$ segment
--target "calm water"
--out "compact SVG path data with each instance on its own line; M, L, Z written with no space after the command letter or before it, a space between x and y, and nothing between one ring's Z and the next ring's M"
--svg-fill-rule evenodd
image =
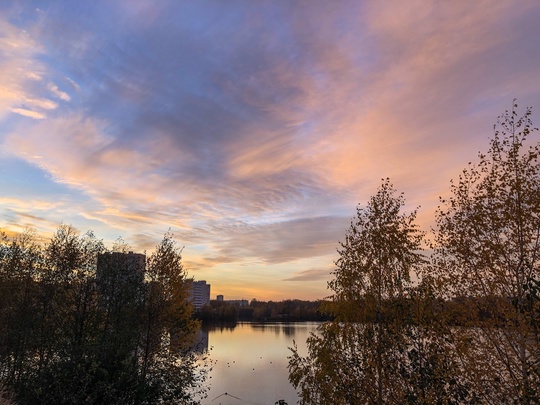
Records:
M209 379L210 390L206 399L201 402L205 405L223 405L240 404L273 405L276 401L283 399L290 405L296 404L299 399L295 390L288 381L287 358L290 354L288 347L293 346L293 339L297 344L302 355L307 354L305 342L310 333L316 329L319 323L274 323L270 324L250 323L238 323L235 328L219 327L207 327L202 332L203 336L207 338L211 356L215 363ZM229 395L220 395L225 393Z

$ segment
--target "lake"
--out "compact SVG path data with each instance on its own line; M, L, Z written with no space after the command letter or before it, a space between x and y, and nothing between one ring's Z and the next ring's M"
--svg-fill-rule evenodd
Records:
M210 356L215 363L209 379L210 388L207 398L201 401L202 405L226 405L239 404L274 405L276 401L283 399L290 405L296 404L299 398L295 390L288 381L287 358L290 354L288 347L292 347L294 340L297 344L302 355L307 355L306 340L309 335L321 323L307 322L297 323L238 323L235 327L215 326L206 326L200 330L201 338L206 339L210 350Z

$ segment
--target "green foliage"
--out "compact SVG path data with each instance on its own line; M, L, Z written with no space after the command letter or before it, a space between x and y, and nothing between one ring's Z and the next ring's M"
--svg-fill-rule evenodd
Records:
M146 277L144 281L144 256L133 262L125 244L117 243L118 252L107 252L102 243L90 233L80 236L70 227L62 226L45 246L36 243L32 233L26 233L12 240L3 236L0 253L0 380L15 393L18 403L65 404L139 404L176 401L195 403L195 395L204 396L204 383L207 371L206 361L190 350L198 324L191 319L191 307L187 300L185 276L181 263L181 253L168 233L148 260Z

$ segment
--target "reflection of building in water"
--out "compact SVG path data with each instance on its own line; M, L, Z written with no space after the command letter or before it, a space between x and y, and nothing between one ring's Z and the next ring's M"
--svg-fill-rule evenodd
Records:
M188 280L188 283L190 283L189 294L189 298L196 310L199 310L210 302L210 284L207 284L205 280L197 281L192 280Z
M209 345L209 334L207 329L203 328L199 328L197 332L197 334L193 348L193 351L198 353L202 353L206 351L208 351Z

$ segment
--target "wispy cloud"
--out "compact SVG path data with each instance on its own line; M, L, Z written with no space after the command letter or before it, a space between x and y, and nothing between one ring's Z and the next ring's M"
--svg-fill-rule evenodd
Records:
M55 84L51 83L50 82L47 86L48 90L56 97L64 101L70 101L71 99L70 95L69 94L65 92L60 90Z
M343 235L350 218L340 217L315 217L313 218L304 218L266 224L259 224L235 226L221 230L219 235L214 235L218 242L215 247L224 257L233 257L239 260L246 258L256 259L269 264L289 262L305 258L311 258L328 255L334 253L339 241Z
M282 281L327 281L331 279L331 269L309 269L293 273L291 277L286 278Z
M0 75L2 79L0 82L0 118L10 111L32 118L43 118L42 114L23 107L26 101L28 101L28 88L33 82L41 79L42 64L36 60L35 56L39 51L40 47L37 41L35 40L22 29L16 27L5 20L5 16L0 16L4 20L0 30Z
M0 74L3 79L0 83L0 119L7 113L12 112L30 118L41 120L47 117L48 113L58 108L58 103L55 98L65 102L70 100L69 94L60 90L54 82L44 83L44 77L47 73L47 66L42 61L40 57L45 51L45 47L26 30L11 23L4 16L0 34Z
M11 111L18 114L31 118L38 119L42 119L46 118L46 115L42 113L31 110L30 110L23 108L15 108L13 107L9 109Z
M48 175L41 189L51 190L61 184L74 210L64 205L57 212L19 211L42 218L66 215L65 222L79 221L102 228L112 238L122 235L137 248L151 249L169 227L186 246L185 263L236 290L254 283L269 283L265 271L276 275L275 291L298 280L311 290L331 262L357 203L364 203L376 189L381 178L389 176L400 191L404 191L411 208L422 205L419 218L426 229L433 221L433 208L451 178L486 144L494 118L517 96L522 104L540 105L540 91L536 85L540 55L538 18L540 6L534 1L428 3L422 0L399 3L361 1L265 3L255 2L212 3L212 7L196 2L114 1L101 8L90 2L75 2L38 8L18 4L0 9L0 139L4 156L25 161L12 175L16 177L33 166ZM29 183L25 192L40 202ZM257 276L244 273L253 267Z

